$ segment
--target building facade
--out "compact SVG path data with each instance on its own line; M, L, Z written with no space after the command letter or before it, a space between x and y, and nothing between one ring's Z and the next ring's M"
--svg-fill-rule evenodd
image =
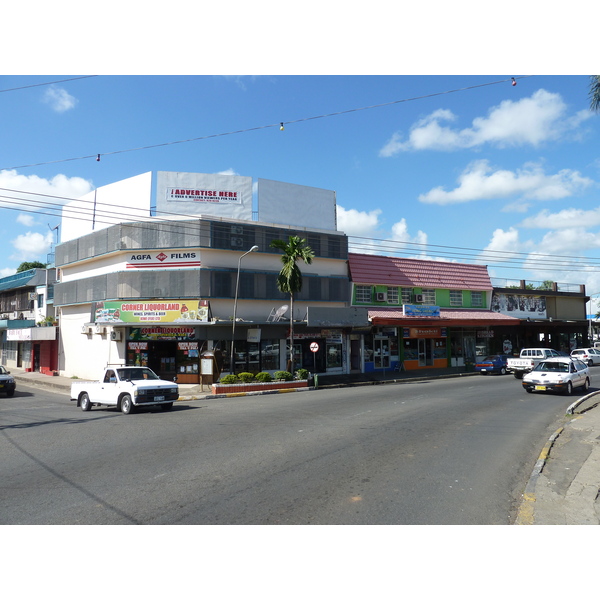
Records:
M487 354L490 338L496 335L501 328L518 325L518 319L490 310L493 288L486 266L383 256L355 254L349 255L349 267L352 284L352 306L366 306L373 330L365 336L365 371L408 370L431 368L464 367L474 364L478 356Z
M0 363L8 368L21 368L28 371L37 371L52 376L58 367L58 327L53 304L53 293L57 270L51 269L31 269L0 279Z
M347 237L342 233L323 230L298 230L284 225L274 226L253 222L203 217L196 219L121 223L58 245L56 249L56 264L60 271L60 281L55 287L55 304L60 314L61 330L60 373L92 378L107 364L145 364L167 379L177 376L180 382L196 383L209 367L214 378L224 372L285 370L288 359L286 349L290 326L289 297L279 291L276 282L281 266L281 253L269 247L272 240L298 235L306 239L316 256L311 265L302 267L303 288L294 298L294 320L295 366L318 372L346 372L350 371L349 331L356 326L367 326L366 314L348 307L349 287L347 268ZM212 365L202 357L215 357Z

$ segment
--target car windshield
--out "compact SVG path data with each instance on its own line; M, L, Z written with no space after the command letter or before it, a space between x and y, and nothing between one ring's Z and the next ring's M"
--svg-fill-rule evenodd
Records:
M549 362L545 361L540 363L533 369L536 371L541 371L564 372L569 372L569 364L565 362Z
M150 369L146 368L127 368L123 369L117 369L117 372L121 380L144 380L153 379L155 380L160 378Z

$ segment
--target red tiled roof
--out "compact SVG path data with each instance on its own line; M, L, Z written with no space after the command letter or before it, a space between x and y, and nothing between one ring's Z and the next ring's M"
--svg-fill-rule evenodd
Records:
M407 287L471 290L484 291L493 289L486 265L477 265L374 255L349 253L348 257L351 281L356 284L385 285Z

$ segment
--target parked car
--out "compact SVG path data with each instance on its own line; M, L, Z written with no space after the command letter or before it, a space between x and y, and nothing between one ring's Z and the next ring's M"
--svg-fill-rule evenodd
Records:
M5 367L0 365L0 393L5 393L6 397L11 397L15 394L16 386L15 379Z
M586 363L590 366L600 364L600 351L594 348L580 348L574 349L571 353L571 357L578 359Z
M475 370L483 375L490 373L496 373L502 375L506 374L507 360L511 357L508 355L500 354L498 355L490 355L479 361L475 365Z
M577 359L558 357L544 360L538 363L531 372L523 375L522 382L522 386L529 393L534 392L545 392L550 391L571 394L574 388L581 387L585 393L590 388L591 378L589 368L587 364Z
M559 352L550 348L523 348L518 358L512 357L507 361L507 371L512 372L515 378L520 379L527 373L532 371L537 364L542 361L554 357L560 357Z

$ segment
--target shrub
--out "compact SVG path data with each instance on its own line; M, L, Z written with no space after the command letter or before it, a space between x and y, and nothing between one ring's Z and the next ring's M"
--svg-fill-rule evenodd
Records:
M276 371L274 374L274 380L292 381L293 377L291 373L287 371Z
M228 374L222 377L221 376L219 383L226 384L232 384L240 382L236 374Z
M301 368L296 371L296 379L303 380L307 380L309 376L309 372L307 369Z
M255 377L253 373L246 372L242 372L238 374L239 381L243 383L249 383L255 380Z
M270 373L266 372L259 372L255 377L256 380L263 383L267 383L271 382L273 378L272 377Z

